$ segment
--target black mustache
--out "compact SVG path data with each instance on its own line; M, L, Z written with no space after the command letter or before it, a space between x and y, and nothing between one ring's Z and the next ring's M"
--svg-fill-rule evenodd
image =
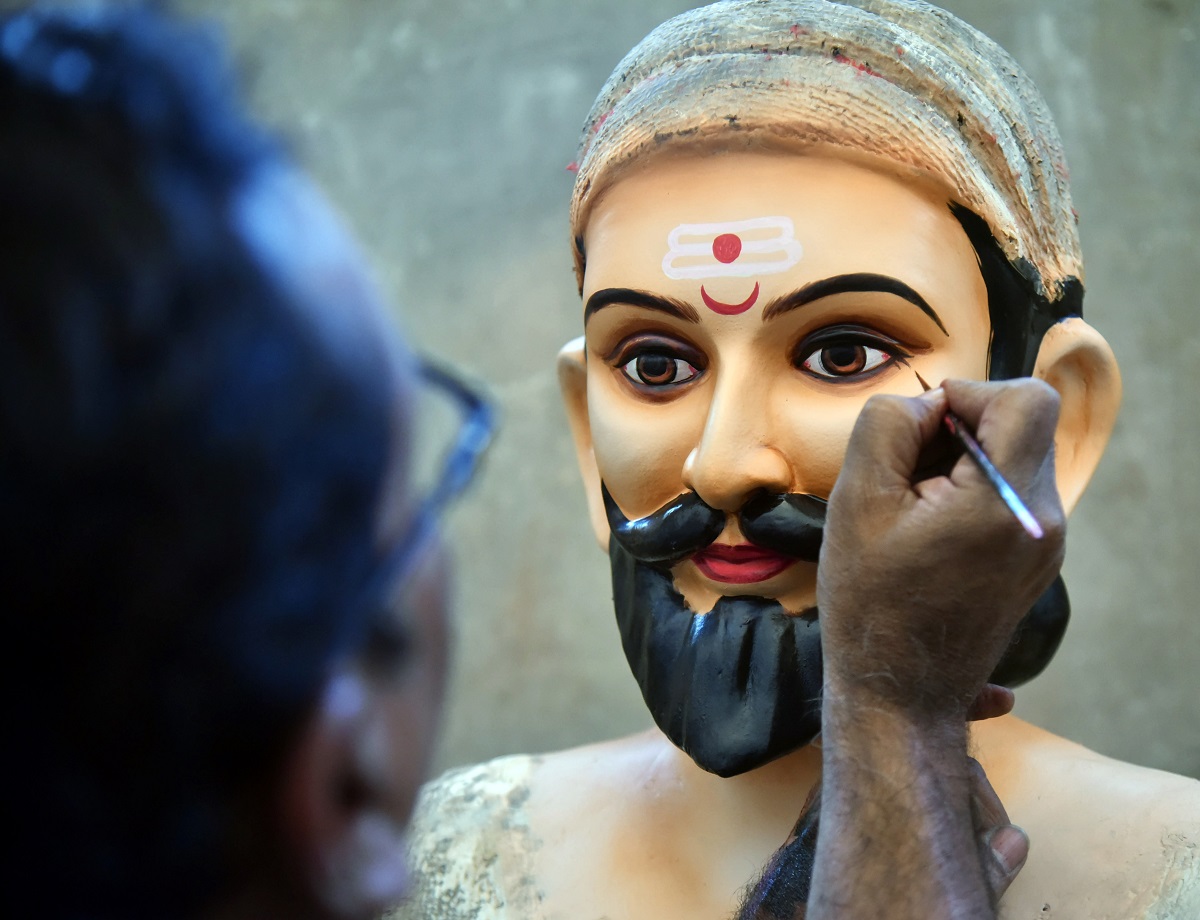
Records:
M607 517L614 539L634 558L643 563L669 566L709 546L725 527L726 513L708 506L695 492L684 493L650 515L631 521L621 512L605 485L601 483ZM753 544L811 562L818 560L828 502L815 496L802 493L770 493L763 491L752 496L737 514L742 534Z

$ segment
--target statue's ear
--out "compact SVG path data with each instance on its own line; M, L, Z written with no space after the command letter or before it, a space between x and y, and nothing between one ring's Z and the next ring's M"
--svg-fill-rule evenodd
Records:
M1061 408L1055 443L1057 482L1064 508L1070 514L1094 472L1111 434L1121 400L1122 385L1115 357L1106 340L1080 317L1071 317L1056 324L1047 332L1040 347L1032 376L1049 383L1061 396Z
M587 374L584 337L580 337L569 342L560 350L557 361L557 371L564 404L576 450L578 462L583 481L591 523L601 549L607 552L610 531L602 499L600 475L594 452L587 397Z

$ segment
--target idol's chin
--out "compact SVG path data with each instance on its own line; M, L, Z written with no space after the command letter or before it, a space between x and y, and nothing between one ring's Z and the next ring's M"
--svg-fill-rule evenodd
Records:
M823 668L818 611L802 601L814 595L816 564L789 566L786 574L808 570L813 578L805 595L799 583L775 598L764 595L766 580L744 594L729 594L727 586L698 585L709 590L688 596L688 573L697 574L694 564L668 566L639 560L616 538L609 545L615 613L625 655L659 730L704 770L726 778L748 772L809 744L820 731ZM1026 616L991 681L1013 687L1035 676L1051 659L1069 618L1069 604L1060 577ZM790 602L801 611L795 615L783 605Z
M758 596L718 596L709 614L698 613L681 594L669 570L638 561L615 540L610 544L615 612L625 654L656 725L703 770L724 777L742 774L807 744L819 731L822 678L819 631L814 610L809 616L789 617L775 601Z
M760 581L740 584L718 581L705 576L689 558L671 568L671 572L676 590L682 594L690 609L699 613L711 612L722 597L758 598L777 602L789 615L800 615L816 607L816 582L817 564L799 560L774 577Z

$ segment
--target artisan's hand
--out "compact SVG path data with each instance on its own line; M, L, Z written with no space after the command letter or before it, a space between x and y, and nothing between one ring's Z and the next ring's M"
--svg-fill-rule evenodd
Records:
M1024 831L1011 823L1005 808L978 761L969 757L972 815L975 836L981 855L985 879L990 890L993 902L997 902L1010 886L1025 863L1029 850L1029 840ZM1010 689L986 683L970 706L967 716L969 721L981 721L1006 715L1012 711L1015 702L1014 694Z
M1023 866L1029 851L1029 841L1024 831L1011 824L1006 810L990 783L981 765L973 758L969 760L972 771L971 795L975 834L981 851L984 874L994 902L999 900L1013 882Z
M825 670L829 692L915 715L962 720L1010 640L1016 625L1056 575L1063 557L1064 517L1054 478L1053 440L1058 414L1058 395L1045 383L1023 379L992 383L951 381L919 398L873 397L865 406L852 435L840 478L831 496L818 574L818 604L821 614ZM940 437L947 407L971 428L998 469L1023 499L1045 531L1045 538L1035 541L1023 529L969 456L960 457L948 475L919 480L919 471Z
M969 707L966 717L968 721L982 721L1007 715L1011 712L1015 704L1015 698L1012 689L989 683L984 685Z
M853 432L840 478L830 499L817 581L826 685L822 709L824 792L808 911L810 918L994 918L995 893L1010 882L1027 846L975 764L968 761L965 719L999 714L1011 706L1011 693L984 685L1020 620L1052 580L1062 562L1064 518L1054 479L1053 439L1058 413L1058 396L1044 383L1024 380L1001 383L951 383L920 398L876 397L867 403ZM945 475L923 476L937 448L947 408L972 429L986 452L1046 531L1041 541L1027 535L970 457L960 457ZM997 866L995 853L979 844L980 834L1010 858L1007 866Z
M810 791L790 837L771 858L758 881L747 893L735 920L805 920L813 866L815 862L821 804L820 783ZM985 879L994 903L1006 892L1023 866L1029 850L1029 842L1024 832L1010 823L1007 813L978 762L971 758L971 796L975 838L981 853Z

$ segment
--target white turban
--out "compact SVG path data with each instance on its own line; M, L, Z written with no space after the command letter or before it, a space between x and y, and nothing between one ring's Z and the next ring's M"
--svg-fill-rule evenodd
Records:
M1081 255L1060 138L1043 97L1013 59L989 38L944 10L916 0L725 0L682 14L659 26L625 57L604 86L588 117L581 141L571 215L579 277L583 268L582 236L594 202L628 165L657 150L689 145L710 149L837 150L839 156L859 154L885 163L902 177L936 182L949 190L951 199L982 217L1008 257L1047 300L1054 301L1068 278L1082 279Z

